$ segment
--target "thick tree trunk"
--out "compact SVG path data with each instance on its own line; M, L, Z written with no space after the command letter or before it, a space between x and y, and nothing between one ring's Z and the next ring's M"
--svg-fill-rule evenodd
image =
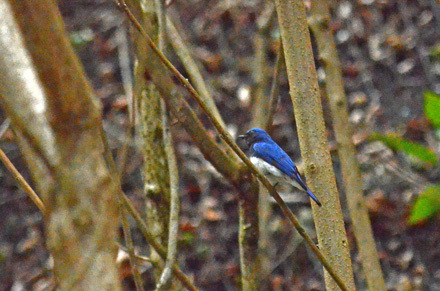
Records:
M21 1L10 1L0 0L0 51L0 92L3 96L3 103L6 111L11 118L12 124L22 151L38 190L47 209L45 218L47 234L47 244L54 259L54 273L60 290L121 290L116 264L116 243L118 220L117 201L119 185L112 179L103 156L101 113L99 105L86 79L82 68L67 38L62 19L54 1L25 0Z

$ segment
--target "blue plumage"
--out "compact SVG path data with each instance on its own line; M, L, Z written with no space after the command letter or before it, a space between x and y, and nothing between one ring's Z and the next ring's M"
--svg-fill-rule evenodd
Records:
M291 159L271 138L264 130L257 128L249 130L245 135L239 136L246 140L246 142L250 149L251 159L252 163L269 178L272 182L286 182L299 189L306 192L320 207L321 204L314 194L309 189L300 175L297 168Z

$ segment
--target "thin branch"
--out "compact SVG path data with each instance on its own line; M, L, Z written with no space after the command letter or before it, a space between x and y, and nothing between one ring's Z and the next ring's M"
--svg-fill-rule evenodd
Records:
M8 129L10 125L10 118L8 118L10 117L6 118L2 124L1 123L0 130L0 139Z
M269 103L270 102L265 93L266 85L268 83L267 72L267 51L270 35L270 27L271 21L276 15L273 3L268 1L261 14L256 21L258 30L255 35L253 44L255 51L253 62L252 64L253 68L253 77L254 83L252 97L252 116L251 127L256 127L263 128L266 119L268 115Z
M352 140L353 132L350 125L347 101L344 89L342 72L336 46L330 25L331 18L328 0L313 0L311 6L309 26L315 37L320 58L324 68L326 76L325 88L327 92L332 120L333 127L338 145L337 149L341 167L342 177L344 182L347 204L360 256L367 285L370 290L385 290L386 286L374 240L371 224L362 190L362 180L361 173L356 156L356 149Z
M172 266L177 262L177 247L179 224L179 208L180 204L179 189L179 180L177 162L173 146L173 142L168 121L167 110L164 100L161 100L163 135L163 142L165 149L165 153L167 161L169 177L170 201L170 208L168 228L167 255L165 263L159 282L156 287L156 290L166 290L170 288L172 276ZM157 13L159 17L158 25L159 27L159 47L162 51L165 45L166 19L166 14L162 0L155 0Z
M167 156L170 179L170 209L168 241L168 246L166 262L159 283L156 288L158 290L165 290L171 279L171 267L176 263L177 257L177 245L179 225L179 208L180 204L179 189L179 182L177 162L173 148L172 136L169 131L168 119L165 110L163 110L164 141L165 147L165 151Z
M126 28L125 25L118 29L116 34L117 38L118 46L118 56L121 69L121 73L123 86L128 105L128 114L129 124L123 137L121 148L118 152L118 155L116 161L117 167L122 179L124 174L124 170L126 165L127 157L129 150L129 142L133 134L135 121L135 115L136 113L133 95L134 93L133 85L133 81L131 73L129 52Z
M266 177L254 166L244 153L238 146L228 132L223 128L191 85L159 50L149 36L145 32L128 8L124 0L112 0L116 2L127 15L134 25L145 38L150 47L161 61L183 85L187 89L191 96L199 105L219 132L219 136L224 140L248 167L251 171L263 184L281 208L283 212L319 259L324 267L342 290L348 290L344 283L326 258L318 248L302 226L301 226L296 217L282 199Z
M271 208L268 195L264 188L258 184L251 188L247 189L249 195L240 198L239 221L239 236L240 256L242 280L242 287L243 291L254 290L260 289L259 287L264 269L269 263L267 253L269 243L269 239L267 235L267 226ZM270 0L266 5L256 21L256 25L258 29L253 42L255 52L252 63L253 69L252 75L254 83L252 90L252 114L251 127L262 127L268 114L269 100L265 94L268 81L267 72L267 50L270 37L270 29L272 21L275 17L275 9L273 4ZM252 243L258 240L258 244Z
M121 202L131 216L132 216L141 232L148 243L159 255L165 261L167 256L167 251L163 246L159 244L150 232L147 226L141 217L139 213L133 205L129 199L121 189L119 189L120 202ZM104 157L112 175L114 179L119 179L116 167L110 149L108 145L107 138L104 131L102 129L101 134L101 138L103 142L104 148ZM175 263L172 267L173 273L183 286L189 290L194 291L198 290L193 284L179 268Z
M165 261L167 256L166 249L162 245L158 244L149 231L147 226L143 220L126 195L122 192L122 200L123 204L134 219L147 242L151 245L160 256ZM175 263L172 267L173 273L180 282L188 289L194 291L198 290L193 284L179 268Z
M217 119L224 128L225 124L216 106L213 98L202 76L198 67L189 50L170 17L167 17L167 27L170 41L176 53L179 57L188 74L189 77L192 82L200 95L211 110Z
M136 260L133 242L131 235L130 226L128 219L128 211L124 207L120 207L120 214L122 221L123 230L125 242L127 247L127 252L129 256L129 261L133 272L133 276L136 288L137 291L143 291L144 289L142 280L141 275L136 266L135 261ZM121 200L120 202L121 206L123 206Z
M155 9L157 17L158 23L157 22L158 32L158 46L159 50L163 51L165 47L165 43L166 37L165 39L166 33L166 12L163 6L163 1L161 0L154 0Z
M251 127L256 127L263 128L269 112L270 105L270 100L265 93L268 82L267 71L267 53L270 36L270 31L271 25L276 17L275 8L272 1L268 1L256 21L257 31L253 44L255 51L252 64L253 68L253 77L254 85L252 91L252 101L251 106L252 114ZM251 204L256 209L250 209L249 215L258 215L258 226L259 230L258 243L255 248L259 247L259 255L258 259L260 260L258 272L254 272L253 277L257 277L260 282L262 275L270 265L270 257L267 255L270 248L270 239L268 233L268 223L271 211L270 197L264 187L258 186L258 200ZM247 230L240 225L240 231ZM246 218L244 218L244 223L247 223ZM239 214L247 214L241 212ZM251 220L250 216L247 220ZM250 238L251 240L256 238Z
M30 198L43 214L44 216L46 213L46 209L43 203L36 193L35 192L26 181L23 177L18 171L13 164L6 155L0 147L0 158L3 163L8 170L14 177L15 179L26 193L27 193Z
M280 39L280 44L277 55L275 68L273 74L269 99L269 106L268 115L265 124L264 128L270 133L273 121L273 120L277 107L279 99L279 83L278 85L279 74L284 66L284 53L282 43Z
M131 127L134 125L135 115L135 110L133 98L133 82L131 72L130 60L127 36L126 27L124 25L117 29L116 36L118 47L118 56L121 72L122 82L125 93L127 99L128 107L128 114Z

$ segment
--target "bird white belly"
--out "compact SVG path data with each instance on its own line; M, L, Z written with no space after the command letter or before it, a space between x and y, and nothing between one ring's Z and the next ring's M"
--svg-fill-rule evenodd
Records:
M300 190L305 191L296 181L285 174L279 170L279 169L272 165L257 157L251 157L250 159L253 164L273 183L287 183Z
M284 178L282 177L286 175L279 170L279 169L272 165L259 158L255 157L251 157L250 159L253 164L262 172L266 175L271 175L277 177L282 178Z

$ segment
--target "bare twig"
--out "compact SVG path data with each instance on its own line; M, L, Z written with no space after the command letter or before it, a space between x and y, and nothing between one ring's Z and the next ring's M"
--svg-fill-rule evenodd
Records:
M124 24L117 30L116 34L118 46L118 57L120 65L121 71L122 82L125 93L127 99L128 107L128 112L130 124L133 126L135 118L135 110L133 98L133 82L131 72L129 52L126 28Z
M264 128L267 117L268 117L270 100L266 94L268 81L267 72L268 63L267 60L267 53L270 36L270 30L272 21L276 15L274 5L272 1L268 1L263 9L256 22L258 30L255 36L253 45L255 51L252 64L253 68L253 73L254 85L252 91L252 114L251 127ZM254 277L258 275L258 281L261 281L261 275L270 264L268 253L270 243L270 239L268 233L268 224L271 208L270 198L265 188L260 186L258 190L258 203L252 204L256 209L249 213L251 215L258 215L259 238L258 251L260 254L259 259L261 262L259 266L259 272L254 272ZM240 226L240 230L247 230ZM251 228L249 231L253 231Z
M190 79L194 85L200 95L211 110L217 119L224 128L225 126L224 122L216 106L213 98L205 82L195 61L191 55L190 51L186 45L180 34L170 17L167 17L167 27L170 41L176 53L181 60L187 72Z
M168 285L171 278L171 267L176 263L177 257L177 245L179 225L179 210L180 200L178 183L179 185L178 169L175 154L173 148L172 136L169 131L168 121L165 110L163 112L164 138L165 149L167 157L170 179L170 209L168 241L168 246L166 262L159 283L156 288L159 290L165 290L166 286Z
M121 69L121 73L123 86L128 105L128 114L129 124L127 127L120 150L119 149L116 163L122 180L124 174L124 170L126 165L126 161L129 150L129 142L133 133L135 122L135 116L136 112L135 107L135 102L133 96L133 82L131 73L129 52L126 28L125 25L118 29L117 33L118 51L118 56Z
M266 95L266 84L268 83L267 72L267 49L269 41L269 35L270 20L275 13L274 5L270 0L266 5L262 13L257 20L257 25L258 29L255 35L253 44L255 52L252 64L253 68L253 77L254 83L252 95L252 114L251 127L256 127L263 128L265 120L268 114L269 104L269 100Z
M46 213L46 209L43 203L36 193L35 192L26 181L23 177L18 171L3 151L4 150L0 149L0 158L5 166L22 188L28 195L34 203L40 210L44 215Z
M284 66L284 55L283 46L280 40L280 46L277 55L275 68L273 74L269 99L269 107L268 114L264 128L269 132L270 132L272 126L273 120L277 107L279 99L278 92L279 94L279 83L278 85L279 74Z
M147 241L155 250L161 257L162 259L166 260L166 249L162 246L156 242L156 241L150 233L147 226L141 217L128 198L124 193L122 201L124 205L127 209L131 216L133 217L144 237ZM198 290L193 284L178 267L177 265L173 265L172 268L173 273L180 282L188 289L194 291Z
M136 260L135 255L134 247L131 235L130 225L128 219L128 212L122 204L122 201L120 201L122 207L120 207L120 211L122 222L124 237L127 248L127 252L129 256L131 268L132 268L134 280L136 286L136 290L138 291L142 291L144 290L141 275L136 266L135 261Z
M2 137L9 127L10 123L10 118L8 118L10 117L6 118L2 124L1 123L0 130L0 138Z

